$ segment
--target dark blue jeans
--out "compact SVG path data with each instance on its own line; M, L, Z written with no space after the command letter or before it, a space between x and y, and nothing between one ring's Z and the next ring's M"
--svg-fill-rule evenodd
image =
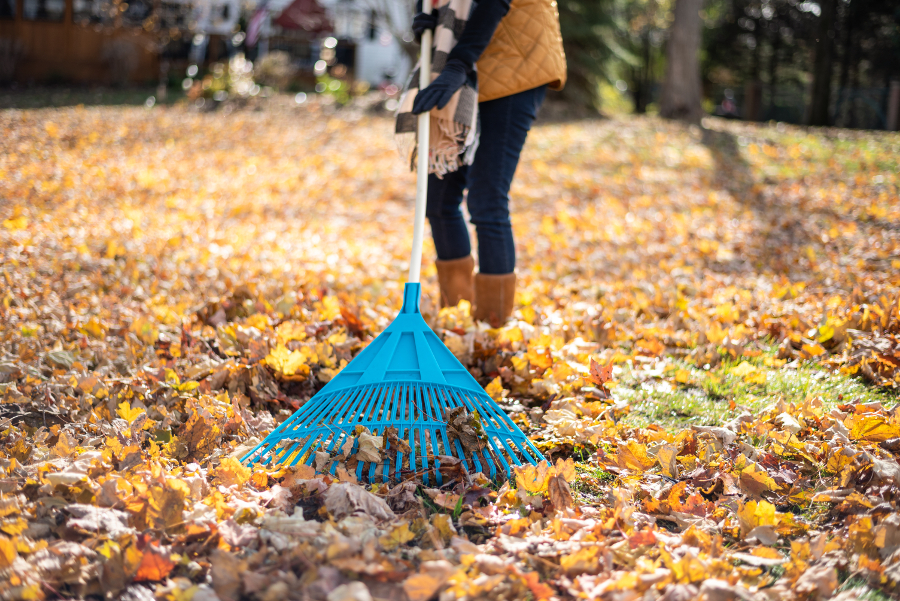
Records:
M479 104L481 126L480 141L472 163L439 179L433 174L429 175L427 207L426 214L429 220L438 260L451 260L471 255L471 244L468 231L461 209L464 191L468 188L467 205L478 239L479 272L489 274L508 274L515 270L515 249L509 213L509 191L526 137L546 93L546 85L537 88Z

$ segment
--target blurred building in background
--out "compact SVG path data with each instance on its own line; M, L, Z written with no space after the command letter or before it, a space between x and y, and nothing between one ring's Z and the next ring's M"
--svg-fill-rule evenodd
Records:
M409 29L412 15L409 3L401 0L383 2L376 6L368 0L321 0L334 16L335 28L334 36L339 40L349 40L355 44L355 59L354 69L356 77L373 85L377 85L389 81L396 82L405 80L411 65L410 57L399 44L403 39L403 33Z
M0 0L0 82L12 80L58 83L76 81L107 83L134 83L154 77L158 70L158 48L154 36L146 32L142 26L151 9L147 0L136 0L111 7L97 0Z
M407 14L410 5L404 0L383 0L377 3L371 0L270 0L265 4L270 16L262 30L260 44L267 51L286 51L297 67L311 69L322 56L322 42L327 36L336 39L333 58L329 58L328 63L343 65L353 78L374 85L401 80L409 73L411 59L401 46L403 30L408 29L412 14ZM258 52L250 55L258 57Z
M208 66L242 52L255 61L274 51L286 53L295 72L313 75L325 49L329 68L339 65L346 76L375 85L398 81L407 76L411 59L402 46L403 32L398 33L398 26L407 30L411 17L407 0L222 0L0 0L0 82L103 84L156 84L161 81L176 85L188 65ZM322 45L325 39L337 40L326 49Z

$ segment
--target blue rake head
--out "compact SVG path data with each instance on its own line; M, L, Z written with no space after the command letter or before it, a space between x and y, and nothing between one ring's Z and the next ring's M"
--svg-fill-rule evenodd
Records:
M482 388L425 322L419 310L420 284L406 283L402 311L384 332L380 335L322 389L243 458L241 462L268 465L305 463L312 466L318 451L334 456L355 436L358 426L368 428L375 436L385 436L385 457L377 462L358 462L355 476L362 481L400 481L417 474L428 484L430 474L441 485L440 456L458 457L467 471L481 471L493 479L512 476L512 466L543 461L543 456L518 427ZM448 437L448 419L459 414L461 406L469 413L477 413L484 431L480 449L464 448L451 429ZM359 442L354 439L351 457L358 450ZM334 474L338 462L332 462L328 471Z

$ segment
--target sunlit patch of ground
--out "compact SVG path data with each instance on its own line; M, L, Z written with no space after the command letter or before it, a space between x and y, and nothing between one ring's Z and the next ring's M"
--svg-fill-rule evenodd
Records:
M900 378L900 136L888 134L749 125L711 119L701 129L644 117L538 124L530 134L510 197L520 266L515 318L498 330L473 323L466 305L438 311L435 269L426 259L423 310L435 331L555 465L521 471L506 484L454 475L440 490L410 482L363 489L337 454L337 478L315 476L312 468L244 467L236 460L300 406L387 326L397 310L410 248L414 176L396 150L391 121L362 111L275 99L263 112L199 113L177 106L0 110L0 357L0 597L125 596L136 599L353 598L429 599L598 598L712 598L799 599L837 595L895 596L900 579L900 424L895 395ZM389 455L380 437L359 433L377 456Z

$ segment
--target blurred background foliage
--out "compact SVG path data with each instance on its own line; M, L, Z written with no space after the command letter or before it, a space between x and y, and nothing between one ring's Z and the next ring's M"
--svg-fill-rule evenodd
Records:
M874 129L897 129L900 121L900 0L557 0L569 74L567 85L556 113L567 118L597 113L658 113L668 68L677 63L676 73L699 73L698 83L676 74L667 90L693 122L702 113L752 121L768 121ZM188 6L211 1L194 0L150 6L145 0L94 0L103 10L70 32L85 37L92 31L104 31L102 62L113 86L123 87L132 72L147 73L159 83L151 104L184 95L205 111L229 104L254 105L275 92L288 92L303 100L307 94L320 94L323 100L343 106L373 89L383 96L379 106L394 111L407 69L417 50L409 26L415 0L340 0L332 11L354 10L357 34L349 34L327 24L305 33L282 34L263 50L249 42L249 23L264 4L249 2L227 35L201 35ZM354 48L377 49L392 42L403 48L405 65L366 79L354 63ZM8 81L25 55L21 39L7 37L13 21L0 19L0 82ZM131 38L113 30L139 27L145 47L139 50ZM21 98L8 98L0 88L0 106L24 105ZM318 3L311 0L303 5L309 10ZM676 22L676 11L688 22ZM699 52L694 49L700 31Z
M885 128L891 83L900 77L900 1L885 0L706 0L700 13L703 35L700 58L705 111L747 120L777 120L798 123L808 122L811 104L825 102L831 124L849 127ZM606 112L629 111L639 113L656 110L665 68L668 36L675 0L559 0L561 23L570 72L569 99L592 103ZM830 52L819 73L829 92L826 98L810 98L816 71L816 40L823 25Z

